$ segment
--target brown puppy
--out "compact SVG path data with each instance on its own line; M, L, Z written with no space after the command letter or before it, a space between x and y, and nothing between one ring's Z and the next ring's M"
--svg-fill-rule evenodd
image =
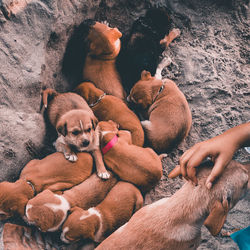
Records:
M42 99L45 108L48 108L48 117L51 123L56 129L58 133L58 137L55 143L56 150L64 153L66 159L70 161L78 161L75 152L82 152L84 151L92 153L96 165L97 175L101 178L106 179L110 177L104 165L99 147L98 131L96 129L97 119L84 99L75 93L68 93L60 94L52 89L47 89L42 92Z
M118 127L116 123L112 121L103 121L98 123L100 134L100 144L102 149L104 162L107 167L120 177L121 180L130 182L137 186L143 192L150 190L160 179L162 175L162 170L161 155L160 157L150 148L143 148L132 144L131 133L124 130L118 131Z
M122 86L120 77L117 71L115 63L116 62L116 58L119 53L121 44L120 39L122 35L120 31L116 28L111 28L105 24L97 22L90 28L87 40L89 44L89 50L85 60L83 71L83 78L94 83L98 88L102 89L105 93L113 95L121 99L125 99L126 94Z
M194 186L191 182L186 182L181 189L176 192L172 197L162 199L150 205L144 207L134 214L128 223L116 231L100 244L97 248L98 250L105 249L113 250L126 249L135 250L140 249L144 250L162 249L166 250L179 249L196 249L199 245L201 232L201 228L204 222L209 231L214 235L219 233L225 221L227 215L229 211L247 191L248 174L245 168L239 163L232 161L226 168L218 180L214 185L211 190L207 189L205 184L207 177L211 171L211 165L206 163L199 168L198 181L198 186Z
M139 190L132 184L125 182L120 181L112 188L105 198L100 204L95 207L90 208L86 211L78 207L71 208L71 213L67 219L64 223L62 229L61 240L68 243L82 239L88 239L92 240L96 242L100 242L118 228L128 221L134 212L141 208L143 204L143 198Z
M6 219L15 216L24 216L25 207L29 199L33 198L36 194L41 192L46 189L50 190L53 192L62 193L62 191L69 189L85 180L91 175L93 166L93 160L90 154L86 153L78 153L78 162L70 162L66 160L62 153L57 152L50 155L41 160L31 160L23 169L18 180L15 183L5 182L0 183L0 219Z
M144 132L141 125L139 120L135 114L131 111L123 101L116 97L111 95L106 95L102 90L95 87L92 83L88 82L84 82L79 85L75 90L75 92L82 96L87 102L92 109L92 110L99 121L105 121L112 120L118 124L120 129L130 131L132 136L132 143L138 146L143 146L144 142Z
M42 232L50 231L50 232L58 230L66 218L67 214L71 207L77 206L83 209L87 209L91 207L99 204L105 197L112 187L116 184L117 180L110 172L111 176L108 180L103 180L99 178L94 174L89 177L89 178L78 185L64 192L63 195L59 195L55 194L49 190L45 190L36 196L27 203L24 220L29 224L37 226Z
M138 111L143 117L145 120L141 122L146 134L146 137L150 146L159 153L172 151L171 150L176 146L187 136L190 130L192 121L191 113L186 99L182 92L178 88L174 82L168 79L163 81L151 76L150 72L143 71L141 75L141 80L136 83L132 89L128 97L128 101L132 102Z

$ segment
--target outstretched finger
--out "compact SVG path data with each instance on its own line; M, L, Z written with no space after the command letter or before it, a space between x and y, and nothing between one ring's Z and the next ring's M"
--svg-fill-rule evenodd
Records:
M178 165L168 174L168 178L174 178L181 175L181 170L180 165Z

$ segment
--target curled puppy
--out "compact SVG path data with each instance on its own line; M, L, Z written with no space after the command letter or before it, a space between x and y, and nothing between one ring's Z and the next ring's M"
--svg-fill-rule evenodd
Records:
M132 103L137 111L145 120L141 122L145 131L147 143L158 153L167 152L171 151L176 146L187 136L190 130L192 121L191 113L186 98L173 81L167 79L162 81L151 76L150 72L144 71L141 74L141 80L137 82L131 90L130 94L127 99L128 101Z
M212 188L208 190L205 184L207 178L211 170L211 163L204 163L203 167L199 167L198 181L198 185L194 186L191 182L186 182L172 197L162 199L150 205L144 207L134 214L127 224L117 230L101 243L97 248L99 250L110 249L108 250L126 249L135 250L140 249L144 250L163 249L169 250L176 249L195 249L199 246L201 233L201 229L203 222L213 236L219 233L224 223L229 210L233 208L240 198L246 193L247 189L248 175L246 169L239 163L231 161Z
M24 219L28 224L33 225L37 227L43 232L52 232L58 230L67 217L67 214L70 208L77 206L83 209L87 209L91 207L99 204L105 197L112 187L116 184L117 180L110 172L111 177L107 180L103 180L97 177L96 174L92 174L88 179L66 191L61 195L56 194L50 191L51 190L46 190L40 193L32 199L29 200L26 207Z
M78 207L71 208L71 213L66 220L63 225L62 229L61 240L67 243L73 242L82 239L88 239L92 240L96 242L100 242L118 228L128 221L134 212L141 208L143 204L143 198L139 190L132 184L125 182L120 181L112 188L105 198L100 204L95 207L90 208L86 211Z
M111 121L102 121L98 123L100 135L100 144L102 151L105 165L123 180L134 184L144 193L150 190L160 179L162 175L162 165L161 160L164 155L159 156L150 148L143 148L132 144L131 134L129 131L123 130L118 131L118 126L115 122Z
M47 89L42 92L42 99L44 107L47 108L48 117L52 125L57 129L58 137L55 143L56 151L64 153L66 159L73 162L77 160L76 152L82 152L84 151L89 152L93 155L96 165L97 175L101 178L105 179L109 178L109 173L107 172L103 162L101 153L99 147L98 131L96 130L97 120L92 111L84 99L80 96L74 93L65 93L61 94L52 89Z
M134 22L128 35L122 42L122 48L117 60L118 69L121 75L123 86L128 93L135 83L140 79L140 75L143 70L147 70L153 75L158 74L161 78L161 72L156 72L162 53L171 42L173 40L180 35L180 31L177 29L170 30L172 21L166 9L162 8L152 8L147 11L145 15L140 17ZM168 63L163 60L165 68Z
M85 180L92 174L93 162L92 156L88 153L84 152L77 154L79 159L77 162L70 162L66 160L62 153L56 152L40 160L31 160L23 169L18 180L14 183L8 182L4 182L0 183L0 221L15 216L24 216L26 203L37 194L47 189L53 192L60 193L80 183Z
M92 109L92 110L99 121L105 121L112 120L118 124L119 124L119 128L123 130L127 130L131 132L132 139L132 143L138 146L143 146L144 142L144 132L141 125L139 120L135 114L131 111L123 101L116 97L111 95L106 95L102 90L95 87L93 83L87 82L83 82L75 88L75 92L83 97L87 102Z

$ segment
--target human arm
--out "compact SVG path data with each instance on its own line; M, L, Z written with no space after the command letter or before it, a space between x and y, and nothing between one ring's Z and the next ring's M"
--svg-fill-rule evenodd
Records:
M188 179L197 184L196 169L206 157L211 157L212 161L214 162L214 166L211 172L206 181L206 185L209 190L211 188L212 184L215 180L223 171L226 166L231 160L234 154L239 148L250 145L250 122L235 127L228 130L222 134L210 139L196 144L185 152L180 159L180 165L175 168L169 175L170 178L173 178L181 174L184 178Z

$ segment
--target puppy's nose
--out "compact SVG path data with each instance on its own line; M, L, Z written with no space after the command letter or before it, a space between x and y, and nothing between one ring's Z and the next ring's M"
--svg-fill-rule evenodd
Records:
M90 141L88 140L83 140L82 144L80 145L83 147L85 147L89 145Z

